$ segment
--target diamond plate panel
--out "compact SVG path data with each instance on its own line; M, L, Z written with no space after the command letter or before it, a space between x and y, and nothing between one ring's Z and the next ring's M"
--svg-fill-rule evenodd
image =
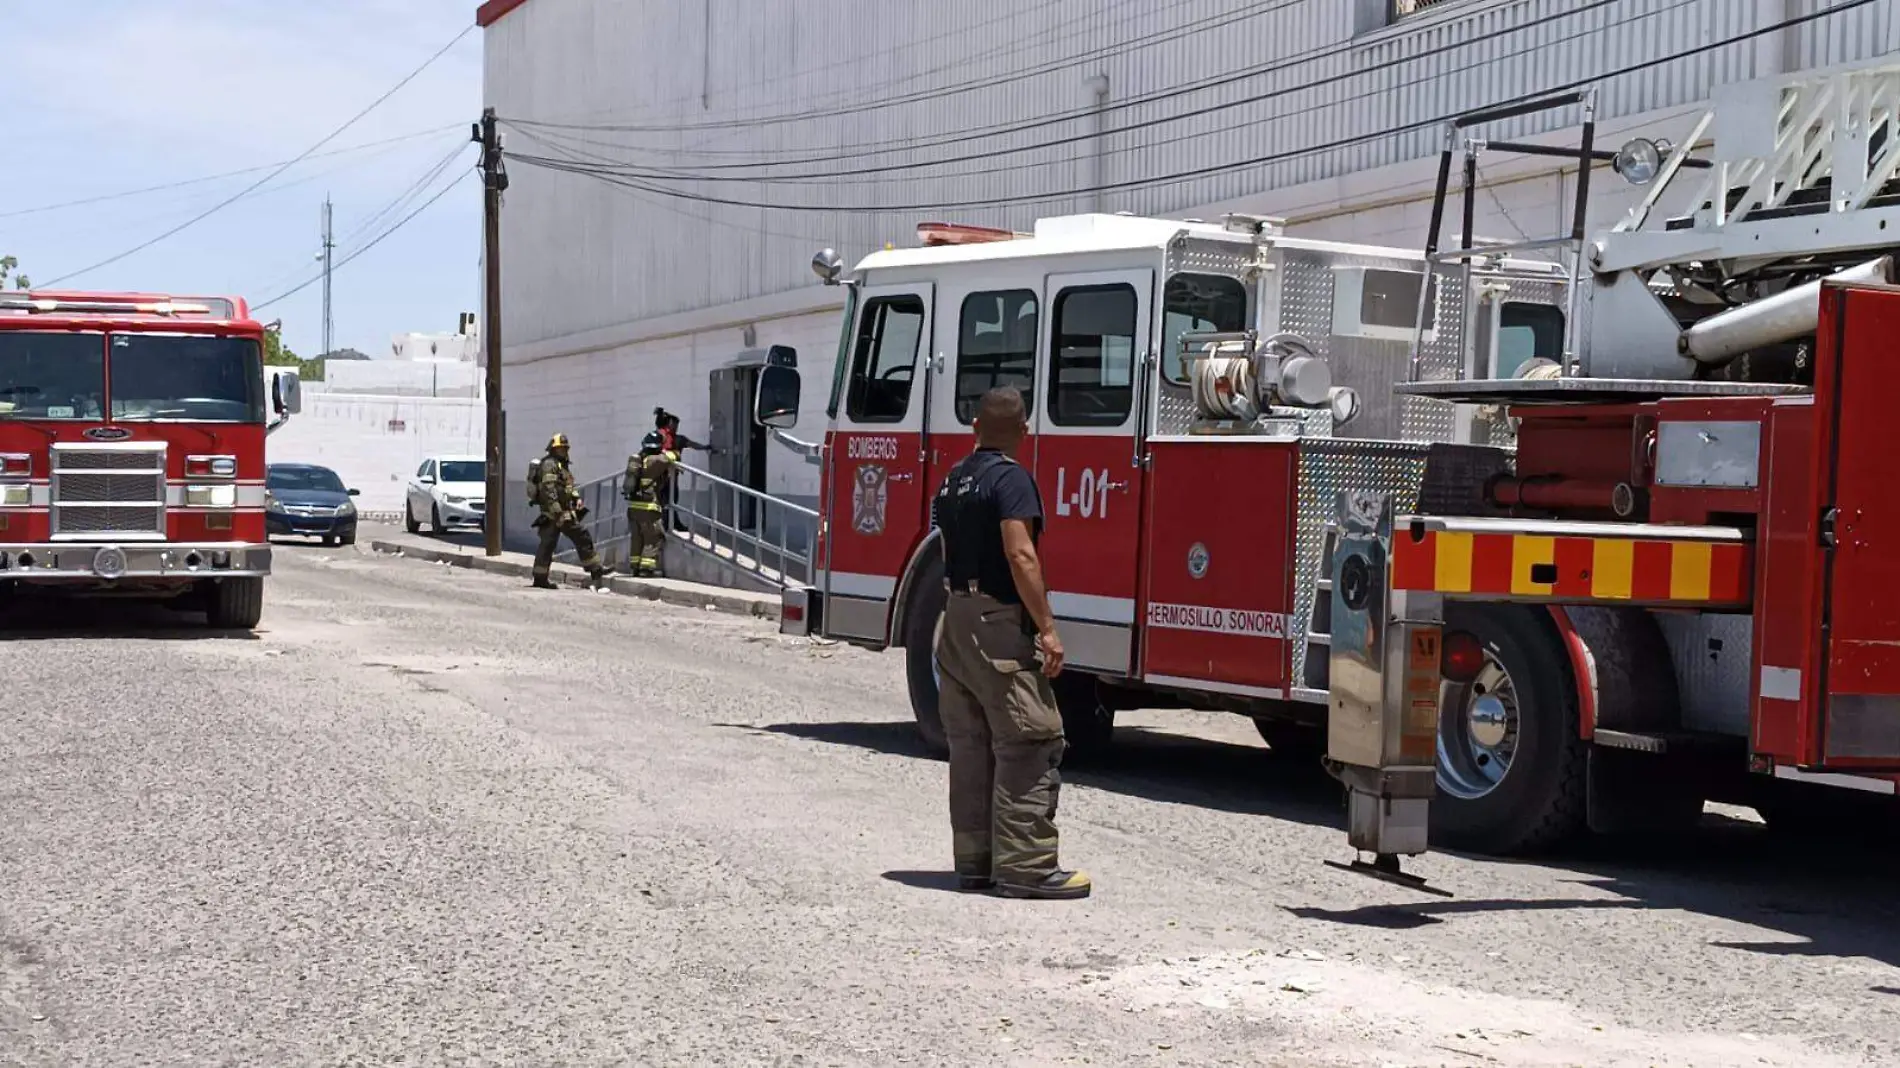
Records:
M1746 737L1750 729L1753 620L1749 616L1720 614L1683 615L1652 613L1669 646L1679 690L1683 728Z
M1305 667L1317 582L1324 566L1325 531L1335 512L1338 492L1348 488L1389 493L1398 512L1409 512L1416 508L1429 448L1421 444L1334 438L1303 441L1300 449L1295 545L1292 679L1302 686L1307 677Z

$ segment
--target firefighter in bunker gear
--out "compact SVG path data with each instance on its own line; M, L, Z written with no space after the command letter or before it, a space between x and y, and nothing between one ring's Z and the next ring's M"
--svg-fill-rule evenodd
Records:
M1004 386L984 394L976 421L977 449L951 469L934 502L935 521L942 530L948 598L936 631L935 654L940 667L939 711L949 748L949 789L954 859L962 888L990 889L1009 897L1061 899L1088 897L1092 881L1083 873L1059 868L1056 814L1065 737L1050 680L1061 671L1063 655L1035 547L1044 518L1035 480L1012 458L1027 430L1024 402L1019 391Z
M587 512L570 467L569 444L565 434L556 433L549 441L545 455L539 463L534 499L541 513L534 523L539 539L533 567L533 587L547 589L557 588L550 578L553 558L561 537L565 535L573 545L581 564L597 584L607 574L596 553L592 537L581 523Z
M644 444L641 453L629 459L623 483L623 493L627 500L627 515L630 534L630 556L635 575L642 578L659 574L660 557L664 541L661 494L667 476L678 459L677 453L656 449L650 452Z

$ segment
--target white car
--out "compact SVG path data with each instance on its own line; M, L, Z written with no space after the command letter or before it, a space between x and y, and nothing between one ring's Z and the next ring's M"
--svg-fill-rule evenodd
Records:
M405 527L411 533L417 533L425 521L436 534L462 529L482 530L485 514L486 468L484 459L479 456L452 455L433 457L424 460L407 486L405 506Z

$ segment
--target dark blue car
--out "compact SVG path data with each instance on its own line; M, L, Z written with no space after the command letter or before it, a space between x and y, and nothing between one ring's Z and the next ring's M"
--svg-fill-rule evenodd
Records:
M354 544L359 517L353 499L360 491L347 488L334 471L321 466L301 464L270 464L267 468L266 491L266 528L269 536L320 537L324 545Z

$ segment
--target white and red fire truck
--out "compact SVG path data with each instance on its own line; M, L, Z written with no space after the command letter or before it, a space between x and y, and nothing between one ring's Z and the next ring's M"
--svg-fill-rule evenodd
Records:
M1757 519L1769 514L1770 412L1802 411L1820 277L1846 266L1858 280L1886 275L1869 250L1900 241L1900 209L1887 206L1900 140L1890 136L1895 70L1871 69L1731 86L1679 147L1639 140L1612 152L1597 149L1591 92L1503 107L1451 124L1431 233L1442 230L1454 163L1465 156L1462 241L1405 251L1289 238L1275 220L1231 215L1218 224L1096 215L1039 221L1031 235L936 225L920 228L923 247L870 254L851 277L826 433L818 579L784 595L783 629L906 651L912 704L923 738L942 749L929 637L945 593L928 500L947 468L968 453L973 403L991 385L1017 384L1031 401L1032 435L1022 452L1046 499L1045 568L1070 665L1058 689L1073 742L1100 744L1118 708L1225 708L1253 717L1272 747L1329 754L1386 859L1433 844L1497 854L1540 847L1584 826L1621 827L1752 787L1747 767L1820 782L1843 760L1763 731L1751 682L1768 665L1771 698L1814 676L1808 660L1750 660L1762 640ZM1471 234L1476 154L1486 148L1566 157L1580 169L1573 226L1548 240L1482 244ZM1390 612L1382 569L1341 590L1333 572L1387 512L1425 534L1421 549L1388 542L1401 591L1421 574L1466 598L1433 623ZM1592 242L1583 228L1591 171L1604 162L1650 193L1617 231ZM1581 146L1481 141L1480 134L1556 106L1584 112ZM762 376L758 420L782 430L796 418L797 371L774 366ZM1647 226L1682 173L1710 176L1714 205ZM1604 524L1620 524L1600 563L1577 562ZM1862 161L1853 181L1814 182L1847 155ZM1388 664L1389 640L1432 653ZM836 282L842 265L827 249L813 267ZM1525 396L1597 406L1522 409ZM1718 116L1726 144L1702 144ZM1774 819L1806 810L1761 802ZM1849 782L1892 793L1891 779Z
M258 623L272 553L265 534L265 438L300 408L300 387L295 372L266 377L263 359L265 330L239 298L65 292L0 293L0 594L118 595L160 599L204 612L214 628L247 629Z

